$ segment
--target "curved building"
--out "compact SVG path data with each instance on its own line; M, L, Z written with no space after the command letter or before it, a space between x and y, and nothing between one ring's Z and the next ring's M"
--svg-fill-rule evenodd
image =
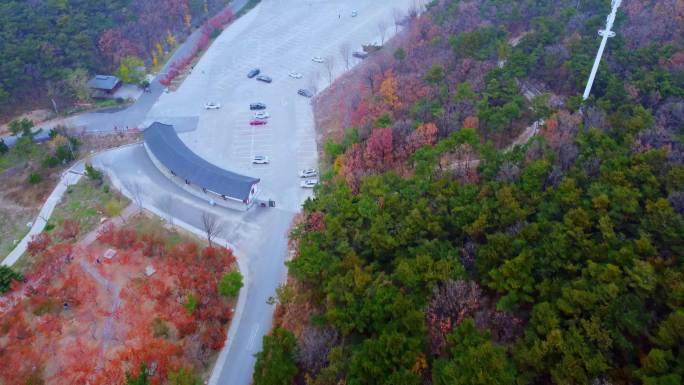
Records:
M186 190L213 203L232 208L247 209L254 203L254 199L258 191L260 179L241 175L221 168L203 159L190 150L179 138L173 126L155 122L144 131L144 141L146 150L156 167Z

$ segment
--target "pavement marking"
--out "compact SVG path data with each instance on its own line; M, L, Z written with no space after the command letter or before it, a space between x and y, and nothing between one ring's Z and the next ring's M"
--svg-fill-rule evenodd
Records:
M260 325L258 323L256 326L255 324L250 335L247 346L248 351L253 351L254 343L256 342L256 338L260 329Z

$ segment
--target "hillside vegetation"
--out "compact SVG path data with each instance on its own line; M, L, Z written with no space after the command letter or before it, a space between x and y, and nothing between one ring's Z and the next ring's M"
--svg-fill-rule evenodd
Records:
M386 46L350 75L362 83L336 82L323 99L340 110L340 133L324 144L331 170L310 201L291 237L297 255L289 264L290 279L279 291L274 332L264 338L264 349L257 357L254 385L289 384L434 384L438 385L479 384L681 384L684 378L684 158L681 140L684 129L684 4L680 1L625 0L589 100L581 104L581 94L599 42L597 33L610 9L610 1L434 0L420 16L408 17L396 47ZM542 122L539 134L521 146L507 147L535 121Z
M11 0L0 3L0 114L8 114L17 109L26 110L26 103L43 107L47 105L50 98L54 98L62 105L78 98L89 73L115 73L124 59L134 57L142 59L149 65L154 65L195 27L225 6L229 0L96 0L20 1Z

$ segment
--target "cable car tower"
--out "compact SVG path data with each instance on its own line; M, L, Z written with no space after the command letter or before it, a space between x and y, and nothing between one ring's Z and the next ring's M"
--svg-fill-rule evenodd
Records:
M614 37L615 33L612 29L616 16L617 11L623 0L611 0L612 9L610 14L608 15L606 23L606 28L598 31L598 34L603 37L593 65L593 67L583 95L583 100L587 99L590 93L605 47L609 38Z

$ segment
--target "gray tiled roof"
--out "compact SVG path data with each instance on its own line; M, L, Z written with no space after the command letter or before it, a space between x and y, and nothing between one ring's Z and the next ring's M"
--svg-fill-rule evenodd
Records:
M88 87L93 89L110 90L114 89L120 81L118 77L114 76L106 75L97 75L87 83Z
M259 179L241 175L225 170L214 165L201 158L189 149L178 137L173 126L155 122L144 131L144 140L149 149L160 162L179 177L186 180L195 185L209 190L218 194L244 201L248 199L252 186L258 183Z

